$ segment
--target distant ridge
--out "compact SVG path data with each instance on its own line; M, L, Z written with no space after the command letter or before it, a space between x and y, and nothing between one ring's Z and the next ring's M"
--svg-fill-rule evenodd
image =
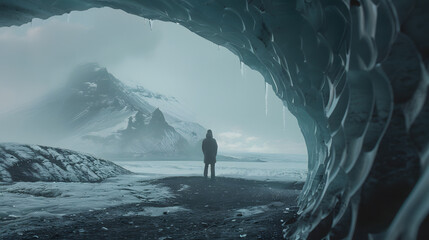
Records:
M77 67L72 73L65 87L55 91L41 101L24 110L13 113L0 119L0 131L8 133L0 137L0 141L27 142L68 148L104 156L111 154L145 154L172 155L187 155L195 153L195 147L205 135L205 128L195 122L191 121L192 117L186 115L186 108L179 103L175 98L152 92L141 86L129 87L116 78L104 68L95 63L88 63Z
M104 160L88 155L69 150L36 145L27 145L8 143L4 143L0 145L0 182L24 181L29 182L37 181L64 182L98 182L110 177L117 176L123 174L129 174L129 171L109 161Z

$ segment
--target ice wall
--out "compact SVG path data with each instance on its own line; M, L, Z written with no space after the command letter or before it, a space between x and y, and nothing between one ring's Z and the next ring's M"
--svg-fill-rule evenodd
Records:
M33 18L45 18L73 11L105 6L123 10L129 13L147 18L179 23L199 35L232 51L248 66L260 72L289 109L297 118L307 144L309 159L309 174L299 201L300 206L299 219L285 230L285 237L296 239L412 239L416 238L422 221L426 218L429 210L429 191L424 191L429 185L429 126L427 122L429 115L429 98L426 94L429 81L427 74L429 51L428 17L429 1L423 0L222 0L215 1L181 0L134 1L130 0L77 0L65 1L43 0L26 1L6 0L0 6L0 26L18 25L28 22Z

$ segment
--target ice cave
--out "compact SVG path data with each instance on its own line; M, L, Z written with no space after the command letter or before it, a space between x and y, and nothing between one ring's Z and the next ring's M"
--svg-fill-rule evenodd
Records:
M177 23L208 40L230 50L246 65L260 72L286 107L297 118L308 148L308 176L299 200L298 221L284 228L284 238L292 239L427 239L429 223L429 132L428 120L429 115L428 76L429 47L428 20L429 1L421 0L220 0L203 1L197 0L122 1L114 0L95 1L89 0L58 1L54 0L19 1L5 0L0 3L0 27L22 25L35 18L46 19L52 16L101 7L108 7L146 18Z

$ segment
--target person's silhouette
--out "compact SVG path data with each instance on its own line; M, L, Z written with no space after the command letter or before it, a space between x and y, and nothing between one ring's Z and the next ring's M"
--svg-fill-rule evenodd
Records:
M203 141L202 145L202 149L204 156L204 161L205 165L204 170L204 177L208 178L207 177L208 173L208 166L211 165L211 178L214 179L215 177L215 168L216 158L218 146L216 141L213 137L212 131L208 129L206 136L206 137Z

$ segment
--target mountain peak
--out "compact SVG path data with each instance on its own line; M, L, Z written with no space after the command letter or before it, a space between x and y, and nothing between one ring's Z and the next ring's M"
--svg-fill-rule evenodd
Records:
M96 63L88 63L86 64L80 65L73 70L70 76L69 80L69 84L76 88L77 86L77 88L81 87L89 82L89 83L106 82L114 82L118 84L120 81L118 80L112 75L108 72L106 68L102 67L101 67Z
M149 122L148 126L155 132L163 132L163 131L168 129L170 130L174 129L173 130L175 129L169 125L166 121L164 115L159 108L157 108L152 112L152 116Z
M165 119L164 115L159 108L156 108L152 114L152 117L150 121L150 124L152 124L156 122L157 123L163 123L167 124Z
M94 62L89 62L91 63L87 63L79 65L75 68L75 71L84 72L94 72L102 70L106 70L107 72L107 69L103 67L101 67L98 63Z

